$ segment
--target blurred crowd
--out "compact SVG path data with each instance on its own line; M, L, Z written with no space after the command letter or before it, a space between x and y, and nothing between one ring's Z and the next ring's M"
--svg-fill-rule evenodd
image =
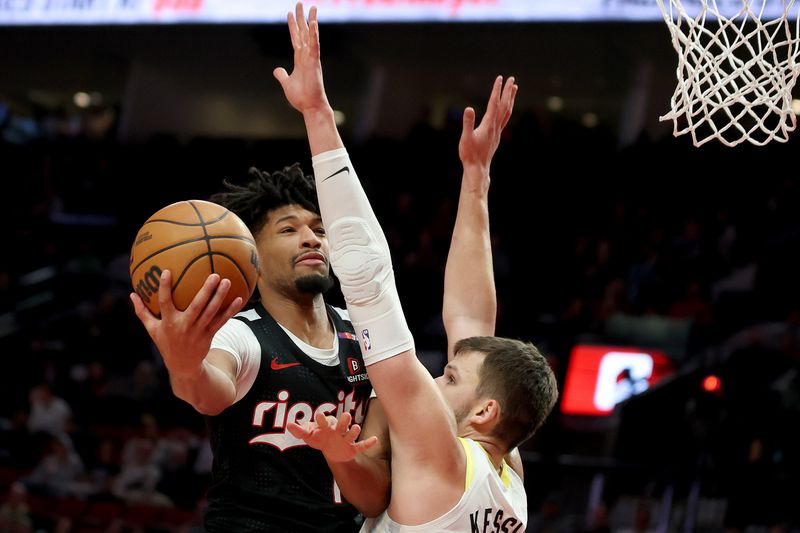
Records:
M538 436L524 446L531 515L528 531L662 531L682 529L790 531L800 528L798 470L800 398L800 182L791 162L799 141L762 148L690 147L686 140L640 138L634 145L619 146L610 129L584 126L564 118L521 109L510 126L493 165L490 207L499 309L497 334L533 341L547 354L562 384L572 348L579 343L627 345L664 350L677 371L670 380L620 405L611 417L599 421L561 415L558 407ZM139 225L157 209L179 199L204 198L219 189L222 179L243 180L250 165L269 171L298 161L311 172L308 150L303 140L179 139L164 135L142 144L117 144L111 127L105 134L90 133L79 120L69 128L40 128L35 135L0 121L0 149L4 186L0 208L8 223L0 263L0 346L6 366L0 384L0 531L178 531L196 522L211 466L202 417L172 395L164 367L129 304L128 252ZM400 293L424 363L434 372L444 363L446 343L440 316L444 266L454 219L460 174L457 146L461 114L455 109L442 129L421 121L402 139L371 138L359 143L345 140L391 243ZM704 393L699 382L711 373L720 377L722 388Z

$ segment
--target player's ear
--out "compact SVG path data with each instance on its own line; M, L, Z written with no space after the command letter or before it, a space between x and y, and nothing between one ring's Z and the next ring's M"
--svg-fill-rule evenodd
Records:
M479 402L473 415L474 422L479 425L487 425L494 426L500 421L500 406L498 401L494 399L486 398Z

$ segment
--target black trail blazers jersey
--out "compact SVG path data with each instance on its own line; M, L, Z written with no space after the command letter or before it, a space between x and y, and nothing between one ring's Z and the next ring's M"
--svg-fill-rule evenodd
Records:
M207 418L214 457L212 481L204 521L205 530L212 533L279 532L283 533L346 532L359 530L358 512L342 498L322 454L291 435L285 428L288 421L302 422L313 419L316 411L335 416L346 410L351 412L355 423L361 423L365 415L371 387L352 325L342 319L336 310L328 305L328 314L337 331L340 365L331 367L320 364L301 351L259 303L255 309L261 318L251 321L240 317L254 332L261 346L261 361L258 375L250 391L239 401L218 415Z

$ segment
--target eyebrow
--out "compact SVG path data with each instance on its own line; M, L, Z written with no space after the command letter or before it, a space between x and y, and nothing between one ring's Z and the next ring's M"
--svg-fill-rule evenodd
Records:
M445 367L445 370L449 370L448 369L452 372L459 374L458 367L453 364L452 363L448 363Z
M289 214L281 217L275 220L274 224L276 225L286 221L293 220L299 220L298 216L293 214ZM312 223L321 223L322 219L318 215L312 218Z
M296 219L299 218L295 215L285 215L275 220L275 224L278 224L285 221L292 219Z

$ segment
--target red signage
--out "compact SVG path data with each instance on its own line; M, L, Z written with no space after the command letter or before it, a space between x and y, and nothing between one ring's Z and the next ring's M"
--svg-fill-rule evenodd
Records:
M576 345L572 351L566 377L561 408L563 414L605 416L612 412L617 404L636 394L640 394L673 372L672 363L662 351L631 347L585 345Z

